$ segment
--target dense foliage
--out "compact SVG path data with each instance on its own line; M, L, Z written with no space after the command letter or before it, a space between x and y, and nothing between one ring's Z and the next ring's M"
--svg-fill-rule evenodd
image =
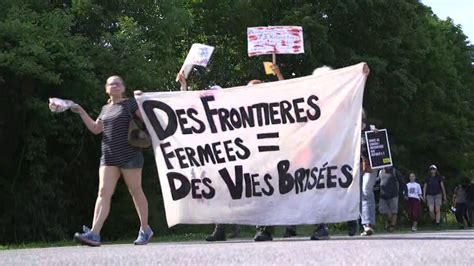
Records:
M179 86L173 80L191 44L195 42L206 43L217 47L209 69L193 71L190 82L196 90L213 83L226 87L245 84L249 79L265 79L261 63L266 57L247 58L246 27L263 25L300 25L304 27L305 54L294 56L281 55L278 59L286 78L309 75L315 67L327 65L337 68L365 61L372 68L365 92L364 104L370 119L381 128L388 128L396 165L405 172L414 171L423 178L429 164L435 163L442 169L450 188L474 168L474 109L474 48L468 44L460 26L437 18L429 8L414 0L283 0L279 1L219 0L190 0L102 1L84 0L54 1L2 0L0 4L0 136L2 150L0 156L0 243L59 240L70 237L80 224L91 220L96 193L100 137L89 133L76 115L69 112L57 115L50 112L47 105L48 96L70 99L81 104L94 118L106 100L103 84L108 76L119 73L126 81L128 90L177 90ZM114 196L111 215L104 229L109 236L135 235L138 221L125 185L121 184ZM160 234L184 231L190 228L168 229L165 224L161 194L152 155L148 150L144 176L144 189L149 198L151 224Z

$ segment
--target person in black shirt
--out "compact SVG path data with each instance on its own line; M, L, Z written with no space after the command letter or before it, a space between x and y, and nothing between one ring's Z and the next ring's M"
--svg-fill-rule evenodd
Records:
M434 221L437 228L439 228L440 224L441 215L440 210L441 212L441 205L443 201L447 202L446 192L443 181L443 177L439 174L438 169L436 165L431 165L429 168L429 175L426 180L424 185L423 192L424 193L423 197L426 201L428 205L430 216Z

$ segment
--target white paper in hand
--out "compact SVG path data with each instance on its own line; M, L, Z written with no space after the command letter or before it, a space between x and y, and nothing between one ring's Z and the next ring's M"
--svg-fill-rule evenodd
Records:
M185 76L187 78L193 66L193 65L197 65L201 66L206 67L212 55L214 48L214 47L207 45L196 43L194 43L191 47L191 48L185 60L181 69L181 70Z
M73 101L69 100L65 100L57 98L49 98L49 107L52 112L58 113L63 112L67 110L72 107L75 103Z

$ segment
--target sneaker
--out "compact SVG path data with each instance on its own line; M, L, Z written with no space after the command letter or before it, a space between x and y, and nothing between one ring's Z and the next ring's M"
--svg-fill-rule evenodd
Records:
M361 234L361 236L369 236L373 234L374 232L374 230L369 226L364 226L364 230Z
M265 229L258 229L258 230L255 236L254 237L254 241L271 241L273 240L272 233L269 231Z
M459 224L459 229L464 229L464 224Z
M329 233L328 228L324 225L319 225L315 230L311 237L309 238L312 240L328 240L329 238Z
M216 224L214 230L211 235L207 236L205 240L208 241L212 242L217 241L224 241L226 240L225 229L225 225L221 224Z
M137 238L134 242L135 245L145 245L149 242L153 235L154 234L151 228L149 226L148 229L144 230L139 230L139 232Z
M348 235L352 237L353 236L357 233L357 229L358 225L357 221L350 221L347 223L348 229Z
M95 233L88 228L87 226L83 226L83 233L78 233L77 231L74 235L74 240L81 244L95 247L101 245L100 240L100 236Z
M295 230L294 230L291 228L287 228L286 227L285 232L283 235L284 239L285 238L293 237L297 235Z
M436 230L441 230L441 228L440 223L436 223Z
M417 231L417 227L416 226L412 226L411 230L412 232L416 232Z

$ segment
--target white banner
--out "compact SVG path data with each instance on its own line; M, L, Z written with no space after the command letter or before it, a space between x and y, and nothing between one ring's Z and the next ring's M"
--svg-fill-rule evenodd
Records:
M299 26L270 26L268 27L253 27L247 28L248 50L248 57L254 56L276 53L274 54L297 54L304 53L303 29Z
M161 92L144 93L136 97L145 122L151 135L164 201L168 225L186 224L224 223L272 225L331 223L357 219L359 212L359 167L361 132L361 115L363 94L366 77L362 63L350 67L329 71L321 75L211 91Z

